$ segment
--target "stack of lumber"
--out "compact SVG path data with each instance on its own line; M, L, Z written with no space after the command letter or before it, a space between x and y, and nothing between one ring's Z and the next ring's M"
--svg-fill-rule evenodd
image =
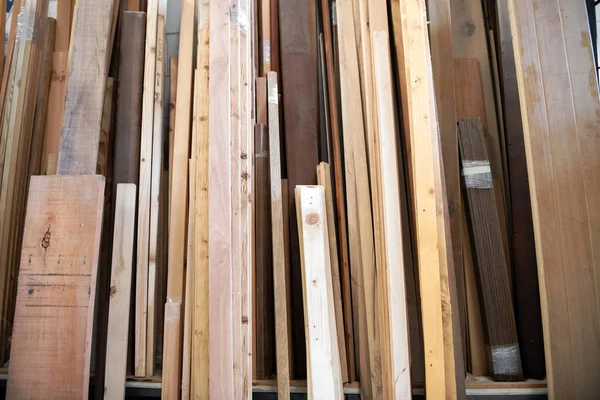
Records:
M249 399L254 386L272 386L280 399L290 398L293 386L305 385L309 398L342 399L347 387L358 388L363 399L406 399L423 386L428 399L463 399L473 383L488 378L509 388L531 379L548 388L550 398L587 398L600 391L595 375L600 361L600 216L594 200L598 197L600 102L585 7L566 0L176 0L57 0L15 0L11 19L0 19L10 32L0 68L0 357L8 366L7 398L88 398L92 381L94 398L124 398L126 380L160 382L163 399Z

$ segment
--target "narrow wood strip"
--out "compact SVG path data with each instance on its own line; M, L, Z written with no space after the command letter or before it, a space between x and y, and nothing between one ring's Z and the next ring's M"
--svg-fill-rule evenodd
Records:
M195 160L195 199L196 203L194 213L195 222L194 247L195 253L194 290L193 331L192 340L191 381L192 385L191 390L194 396L203 399L209 399L210 393L210 386L209 382L210 370L209 310L209 265L208 261L209 243L209 208L208 204L209 164L209 68L210 62L209 25L210 15L209 0L200 0L197 5L197 24L198 34L197 63L198 77L196 125L196 146L192 149Z
M0 0L0 10L5 11L1 13L0 14L0 31L4 36L6 32L6 0ZM5 47L2 47L1 51L0 52L0 77L3 77L4 67Z
M57 18L56 41L56 52L68 52L70 41L72 21L72 6L75 0L57 0Z
M258 4L260 19L259 18L260 24L259 23L260 31L259 36L260 43L259 47L260 51L259 62L259 71L260 75L266 77L271 70L271 4L271 0L259 0Z
M599 195L597 156L600 152L600 144L598 140L600 104L586 11L580 4L558 0L542 3L527 1L508 1L514 49L524 49L515 53L516 68L525 141L538 265L549 398L579 397L584 398L600 391L600 382L592 377L592 371L598 370L600 358L600 320L599 309L600 295L599 233L600 210L596 200Z
M152 142L155 105L154 101L156 58L156 40L157 34L158 0L149 0L146 20L146 37L144 59L144 68L140 149L140 160L138 188L137 245L136 268L136 307L135 346L135 375L139 377L146 377L147 367L147 362L148 296L149 241L150 219L150 202L152 167Z
M163 144L164 114L163 110L165 56L166 50L165 46L166 34L165 20L167 0L159 0L158 9L156 47L154 106L154 116L152 139L152 156L151 175L150 208L149 243L148 256L148 284L147 317L146 362L146 376L153 376L154 372L156 347L155 340L157 327L156 312L157 273L159 260L157 250L159 238L159 218L161 183L161 176L163 165Z
M37 397L43 393L63 398L88 398L92 331L98 260L104 196L104 178L100 176L50 177L32 177L29 194L23 242L15 318L13 330L7 394L10 398ZM40 365L39 353L51 355ZM50 330L54 335L40 335ZM68 352L62 351L65 347L73 350ZM78 262L63 262L66 260L78 260Z
M22 7L21 0L14 0L11 15L11 23L8 42L8 46L6 48L6 56L4 62L5 66L2 77L2 84L0 94L0 113L4 112L4 106L6 99L6 94L9 82L9 78L12 68L12 62L14 51L16 38L18 17L17 17Z
M266 77L257 77L256 80L256 123L267 126L268 122L268 116L267 109L268 111L267 100L267 82Z
M169 174L169 197L172 190L172 172L173 158L175 115L176 106L177 88L178 65L178 61L176 57L171 57L169 67L170 92L169 99L169 147L169 162L168 166ZM170 214L170 204L169 206L169 216Z
M328 218L328 234L332 281L333 294L335 314L337 339L338 343L340 358L342 382L348 382L348 364L346 358L346 347L343 320L343 312L341 291L339 262L337 245L338 244L334 218ZM328 216L335 216L333 201L331 175L329 164L321 162L317 167L317 176L318 184L324 187L326 203L326 211Z
M209 240L208 249L209 325L210 376L209 389L211 398L227 399L234 398L233 354L232 309L232 255L231 228L232 224L231 205L231 178L230 169L231 165L230 92L229 81L230 77L229 4L227 0L212 0L210 4L211 23L210 29L209 69L211 74L209 84L209 101L208 188L208 204L216 206L210 210L208 218ZM180 50L180 78L183 64Z
M293 307L292 296L293 296L291 280L291 266L289 254L289 217L289 203L288 199L289 193L289 184L287 179L281 179L282 193L283 227L284 247L286 256L285 261L286 294L287 316L288 344L288 353L290 369L290 377L294 376L295 372L295 364L294 359L295 355L293 346L295 342L292 340L293 328L293 323L292 319Z
M114 2L110 0L78 0L73 26L73 42L70 48L70 58L69 79L65 100L63 123L58 161L57 175L89 174L95 173L106 75L109 55L108 38L111 27L112 15ZM91 41L98 37L107 39L99 40L97 46L85 46ZM76 111L86 109L86 113Z
M278 398L289 399L290 395L289 382L290 378L289 367L290 363L288 351L291 332L288 329L288 311L286 291L288 277L285 266L287 253L284 242L284 218L282 202L281 171L279 132L279 114L277 80L276 72L269 72L268 77L268 87L269 145L270 191L272 234L273 286L275 321L276 359L277 375Z
M295 190L301 254L302 281L306 328L308 396L314 399L344 399L337 342L335 332L335 323L329 251L324 187L318 186L297 186Z
M169 223L169 231L167 293L167 301L165 307L165 323L163 345L163 399L175 399L179 397L179 390L181 366L181 324L182 320L181 309L184 287L184 274L186 223L186 206L187 202L189 146L191 124L193 76L195 0L187 0L182 3L180 33L177 93L177 101L173 158L171 205L171 217Z
M477 262L478 281L480 286L489 351L488 357L491 361L491 372L495 380L504 381L522 380L522 371L510 282L502 240L489 159L482 126L479 119L466 119L459 122L459 142L462 166L463 184L465 189L468 214Z
M129 325L123 321L129 321L133 266L136 202L136 184L117 184L115 207L115 221L113 242L110 289L110 300L108 322L107 348L104 387L104 394L107 398L116 399L125 399L125 382L127 362L129 332Z

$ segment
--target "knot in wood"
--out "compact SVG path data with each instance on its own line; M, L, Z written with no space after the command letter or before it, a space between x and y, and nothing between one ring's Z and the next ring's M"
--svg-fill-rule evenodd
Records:
M320 219L320 218L319 214L315 213L311 213L307 215L305 220L307 224L312 225L319 223Z

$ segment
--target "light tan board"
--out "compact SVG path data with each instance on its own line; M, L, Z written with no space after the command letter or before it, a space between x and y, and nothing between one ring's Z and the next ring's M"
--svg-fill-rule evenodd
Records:
M287 304L286 288L289 283L289 276L286 272L286 264L288 256L284 241L285 237L285 228L284 224L285 214L283 213L281 171L281 160L280 156L281 148L279 138L279 115L277 75L275 72L268 72L268 81L269 151L271 199L273 273L275 316L276 360L277 374L278 398L289 399L290 393L289 381L290 377L290 367L289 344L291 340L288 321L289 304Z
M159 0L157 26L155 70L154 95L154 112L153 119L151 177L150 200L150 207L148 265L147 324L146 357L146 376L153 376L154 372L156 342L155 337L157 328L156 313L157 274L159 258L158 252L159 234L159 217L161 182L161 176L163 165L163 142L164 116L163 109L165 56L165 19L167 0Z
M140 162L138 190L137 240L136 273L135 354L134 372L136 377L146 377L147 369L147 344L148 320L147 316L148 308L148 278L149 256L150 206L151 178L152 166L152 142L155 104L154 103L155 77L158 0L150 0L148 5L146 23L146 38L142 103L142 122L140 148Z
M600 384L596 371L600 370L600 204L599 158L600 152L600 101L585 8L577 2L557 0L543 2L510 0L509 4L521 105L531 196L541 299L549 399L573 398L592 399L600 392Z
M308 396L312 399L343 399L343 392L335 324L333 294L331 275L325 199L324 191L322 186L297 186L295 189L302 273L302 282L306 333Z
M196 123L196 137L195 146L192 150L195 161L195 203L194 216L195 220L194 247L195 254L194 277L194 297L192 317L193 323L191 371L191 390L198 399L209 399L209 329L208 252L209 232L208 228L209 208L208 204L209 126L209 69L209 0L201 0L197 5L198 17L198 40L197 63L198 78Z
M328 233L333 295L335 312L336 330L340 357L341 369L341 375L344 382L347 382L348 374L348 366L346 358L346 347L344 331L342 298L340 280L340 274L337 244L337 238L334 219L333 188L332 189L331 174L329 164L322 162L317 167L317 180L319 185L324 187L326 202L326 212L329 217L327 221L328 225Z
M110 298L108 324L107 347L104 392L104 399L125 399L125 384L128 348L129 325L123 321L129 321L132 277L133 273L133 248L135 231L136 199L136 184L118 184L117 189L115 207L115 225L114 230L110 290Z
M170 400L178 399L181 373L181 329L183 316L181 312L185 280L184 269L186 242L187 203L188 197L189 147L191 128L191 118L193 98L192 94L193 86L195 0L187 0L182 2L178 66L177 93L177 103L175 119L171 201L171 211L169 223L168 269L166 302L165 309L165 323L163 343L163 365L162 398Z
M15 317L13 328L7 397L15 399L24 398L41 398L58 399L73 398L88 399L92 331L97 268L104 198L104 178L100 176L55 177L32 177L30 187L21 258Z

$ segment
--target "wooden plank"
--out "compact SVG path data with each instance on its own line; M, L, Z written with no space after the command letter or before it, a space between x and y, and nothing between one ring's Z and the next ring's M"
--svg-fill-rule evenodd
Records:
M139 179L141 123L142 119L142 107L143 75L138 72L144 69L144 55L146 20L146 15L142 12L135 12L125 11L122 16L123 28L121 35L119 75L118 80L115 135L115 153L113 171L113 182L114 192L116 192L116 186L120 183L133 183L137 185Z
M45 44L37 96L36 97L35 114L29 163L29 175L40 175L41 169L43 146L46 129L47 111L49 99L49 94L52 71L52 66L55 43L56 20L52 18L48 18L47 23L47 28L45 36ZM3 13L0 13L0 21L1 23ZM2 3L0 0L0 10L2 10ZM0 30L2 27L0 22Z
M270 184L269 169L269 135L266 127L258 123L255 127L255 158L254 162L255 168L254 172L255 180L255 230L256 250L255 257L256 279L256 310L254 315L256 342L256 350L253 355L256 359L256 375L258 379L269 378L272 374L272 367L274 363L273 355L275 339L275 330L273 324L274 295L273 290L274 283L273 278L273 254L274 246L271 242L271 207Z
M135 337L135 376L140 377L146 376L147 370L147 365L148 295L148 279L150 232L150 223L152 160L152 144L155 105L154 100L156 61L156 47L158 8L158 0L151 0L148 5L146 20L146 36L144 58L144 76L143 81L141 126L138 191L137 242L136 271L136 314Z
M267 82L266 77L257 77L256 80L256 111L257 109L256 122L257 124L266 125L268 124L268 116L267 93Z
M402 18L399 27L399 75L401 86L404 121L408 136L407 151L412 179L413 199L421 293L427 396L434 398L465 398L464 383L464 370L461 365L462 355L457 313L453 312L456 305L456 293L453 260L449 253L449 221L441 161L441 150L435 103L432 68L429 59L429 44L425 19L426 13L424 1L413 2L399 1Z
M126 7L128 12L129 11L141 11L140 2L140 0L127 0Z
M293 190L297 184L305 185L316 184L315 167L318 163L318 138L319 134L318 109L316 15L316 4L305 0L286 1L286 7L279 8L283 106L287 173L289 185L289 210L296 210ZM305 358L304 329L301 298L300 257L297 224L295 218L290 218L290 256L294 305L293 323L296 353L296 376L301 377L306 375ZM343 263L342 268L343 285L345 296L345 306L350 306L350 277L348 268Z
M343 399L340 365L335 324L332 283L330 266L326 208L324 191L322 186L297 186L295 190L301 254L302 280L306 330L308 396L313 399Z
M71 15L73 0L57 0L57 18L56 41L56 52L68 52L69 50L72 22L72 13Z
M172 178L173 152L174 135L175 115L176 104L177 86L178 65L176 57L171 57L170 60L169 70L170 72L169 77L170 81L169 110L169 160L168 168L169 172L169 197L172 190Z
M105 96L103 103L103 109L98 149L96 173L107 177L110 158L112 157L111 153L113 136L113 122L114 118L113 114L114 106L113 98L115 93L114 78L110 77L106 77Z
M257 2L259 10L258 12L260 16L259 18L260 24L256 27L260 27L259 37L260 43L259 70L260 75L266 77L271 70L271 4L270 0L261 0Z
M467 349L467 305L464 276L462 232L461 217L461 191L459 169L458 140L456 126L456 117L452 31L451 8L449 0L429 1L429 7L432 61L434 77L442 153L450 220L450 228L452 236L452 252L455 271L458 296L457 300L463 349ZM466 352L463 352L463 357L466 362Z
M336 328L337 338L339 350L342 382L348 382L348 364L346 358L346 347L344 329L343 313L339 263L337 244L337 237L333 215L335 215L333 201L331 175L329 164L321 162L317 167L317 176L318 184L324 187L326 204L326 214L333 217L327 219L330 258L332 281L333 296L335 312Z
M58 154L60 147L60 140L63 117L64 103L67 87L68 51L62 52L54 52L52 59L52 67L49 98L47 109L47 122L44 140L41 169L41 173L51 175L56 174L56 167L50 169L51 157L52 159L52 164L56 165L58 158Z
M282 200L281 171L279 132L279 116L277 74L271 71L268 75L268 104L269 126L268 138L269 142L270 190L270 205L272 229L273 288L275 319L275 337L278 398L289 399L290 395L289 381L290 377L289 369L290 363L288 350L291 333L288 329L288 311L286 289L289 278L286 274L286 250L284 242L284 218Z
M234 398L233 354L232 309L232 258L231 227L232 223L231 206L231 184L230 165L231 161L230 136L230 55L228 1L222 0L212 0L210 4L210 34L209 69L211 73L209 84L209 101L208 188L208 203L211 207L208 219L208 287L210 288L208 301L209 327L209 351L211 355L209 369L210 380L209 384L210 398ZM180 51L180 79L183 64Z
M208 261L209 227L208 223L209 215L208 199L209 165L209 50L209 25L210 15L209 0L201 0L197 5L198 37L197 59L198 81L198 86L196 122L196 146L192 149L195 160L195 198L196 204L194 213L195 217L195 233L194 246L196 263L194 274L194 297L192 349L192 385L191 390L194 395L203 399L210 399L210 386L209 381L210 373L209 308L209 266Z
M278 74L278 84L281 84L281 67L280 56L279 33L279 0L270 0L270 50L271 60L270 64L271 70Z
M282 208L284 217L283 220L284 229L283 227L284 247L286 256L285 261L286 292L287 316L288 344L288 353L290 369L290 377L295 375L294 353L293 348L294 342L292 339L293 328L292 321L293 304L292 300L293 292L292 294L291 273L291 266L289 254L289 217L289 206L288 195L289 197L288 183L287 179L281 179L282 191Z
M91 174L95 173L98 148L98 143L108 61L111 52L108 46L108 39L111 28L113 6L114 2L110 0L95 1L91 0L78 0L73 23L73 42L70 47L70 56L69 79L66 93L57 172L58 175ZM91 41L98 44L95 46L87 46Z
M9 78L12 71L12 62L16 39L18 17L12 17L9 35L8 44L5 48L6 59L4 60L5 66L2 77L2 83L0 95L0 113L4 111L4 106L6 99L6 95L9 82ZM12 16L18 16L22 9L21 0L17 0L13 1Z
M0 10L1 10L5 11L0 15L0 32L2 32L5 36L6 32L6 0L0 0ZM4 67L5 47L2 47L0 54L0 77L3 77Z
M194 36L195 0L190 0L182 2L181 21L181 33L179 47L177 94L177 102L174 140L171 203L171 215L169 226L167 297L165 308L165 322L163 346L163 398L174 399L179 397L180 372L181 364L181 306L183 298L184 284L184 268L186 225L186 209L187 199L189 147L192 105Z
M136 186L132 184L119 184L116 191L115 210L115 222L113 242L110 291L110 300L108 322L107 349L104 388L104 397L112 399L125 399L125 382L127 362L129 332L129 324L123 321L129 321L133 267L133 250L135 233L136 195Z
M163 165L163 144L164 114L163 110L165 56L166 50L165 44L166 38L166 23L165 19L167 0L159 0L158 9L156 47L154 106L154 116L152 139L152 158L151 173L150 206L149 244L148 255L148 283L147 316L146 363L146 376L153 376L154 372L156 346L155 341L157 328L156 311L155 307L156 303L158 259L157 252L159 237L159 218L161 183L161 176Z
M503 246L492 177L483 128L479 119L466 119L459 122L459 140L464 188L466 193L466 201L477 262L479 282L483 303L484 317L491 362L491 372L495 380L502 381L522 380L522 372L519 347L512 298L512 290Z
M32 398L41 396L58 399L71 398L88 399L91 344L97 269L104 198L104 178L100 176L52 177L32 177L30 187L22 249L17 300L13 330L7 396L11 398ZM40 364L40 354L45 354L44 362ZM51 336L42 334L51 331Z
M367 153L361 101L359 68L356 50L354 19L352 1L337 1L338 43L340 67L340 92L343 130L347 133L344 137L345 161L353 164L352 176L346 175L347 190L351 184L356 194L355 231L358 236L359 260L350 267L358 273L360 284L357 288L359 301L358 316L360 330L359 341L359 357L361 380L364 386L363 395L368 398L378 398L381 394L381 352L376 319L377 314L376 307L375 274L376 267L371 204L369 196L360 195L370 191L367 161ZM349 217L351 216L349 203Z
M589 398L600 391L600 382L592 376L600 361L599 284L598 280L600 239L599 231L600 211L596 200L600 192L597 179L599 144L598 140L600 104L591 44L585 9L578 4L556 0L537 4L530 1L509 2L509 12L515 49L524 49L515 55L530 186L539 275L549 397L558 399L568 397Z
M519 104L519 95L508 5L506 0L496 1L501 68L502 103L504 108L504 122L506 134L511 213L510 218L510 241L514 274L515 296L515 308L519 338L521 345L521 354L523 370L525 378L542 379L545 375L544 352L541 311L531 204L522 120Z

